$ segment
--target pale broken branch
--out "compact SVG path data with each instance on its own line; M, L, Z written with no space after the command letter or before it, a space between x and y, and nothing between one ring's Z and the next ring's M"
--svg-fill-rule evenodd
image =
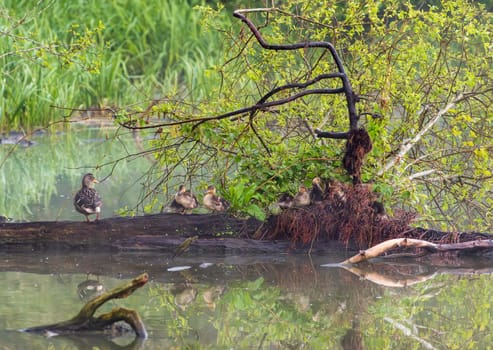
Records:
M341 263L344 264L356 264L382 255L388 251L397 248L409 247L418 248L422 248L430 252L439 252L476 249L480 248L483 249L493 249L493 240L479 240L463 242L459 243L441 244L432 243L424 240L405 238L398 238L385 241L370 248L362 251Z
M458 103L464 99L464 94L459 94L458 96L446 105L443 109L439 110L433 118L410 140L405 140L402 144L398 153L388 161L383 168L379 171L378 175L381 176L382 175L396 165L421 139L449 110L455 107Z

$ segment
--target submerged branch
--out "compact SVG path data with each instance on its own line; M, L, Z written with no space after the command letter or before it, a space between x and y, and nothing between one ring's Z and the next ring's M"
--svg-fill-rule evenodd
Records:
M103 314L97 317L92 317L99 307L111 299L125 298L147 283L148 279L147 273L144 273L130 281L107 292L93 299L86 303L76 316L69 320L48 325L33 327L25 329L22 331L48 334L53 333L55 334L94 331L102 331L109 326L120 321L124 321L130 325L135 332L137 337L143 338L147 338L147 332L143 323L140 317L136 311L123 308L117 308L108 313Z

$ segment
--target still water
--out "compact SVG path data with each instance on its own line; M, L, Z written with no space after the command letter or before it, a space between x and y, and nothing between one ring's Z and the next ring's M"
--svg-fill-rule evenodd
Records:
M455 260L455 266L439 267L422 263L377 263L360 266L351 270L327 264L341 261L346 256L341 252L328 252L323 256L281 254L274 256L189 256L185 254L172 260L158 254L152 255L125 253L111 255L95 254L3 254L0 263L0 349L310 349L487 349L491 347L493 326L492 318L493 270L488 260ZM77 313L91 293L82 289L89 282L106 289L111 288L143 272L149 272L150 282L127 298L112 301L100 309L103 313L118 305L137 310L145 323L150 338L139 342L131 335L114 339L98 336L61 336L48 338L40 335L21 333L18 329L70 319ZM190 266L187 270L172 272L167 269L179 266Z
M24 140L14 143L18 134L0 135L0 215L11 218L15 221L39 221L84 220L83 216L75 211L73 204L73 196L81 186L81 180L84 173L91 172L102 182L96 186L103 199L103 217L114 216L126 209L130 211L135 210L143 212L143 207L149 203L145 196L153 191L157 193L158 202L148 210L157 212L168 199L163 191L165 186L156 186L161 170L150 155L142 154L142 143L150 140L152 136L136 135L126 129L86 127L73 127L69 129L55 132L40 132L27 136L30 146L26 147Z
M436 261L376 262L346 269L336 264L351 254L344 251L328 251L323 255L310 256L285 252L274 255L197 255L187 252L173 260L160 253L121 253L105 254L84 252L16 253L1 251L0 256L0 349L307 349L489 349L493 343L493 260L476 257ZM151 189L154 174L147 172L152 162L146 157L126 157L138 151L131 134L117 136L111 131L89 129L76 133L44 134L34 138L35 145L12 152L8 145L0 145L0 213L17 221L62 220L83 220L73 209L71 198L80 185L80 176L89 170L105 180L98 187L105 203L103 216L112 216L124 207L132 210L140 200L144 183ZM116 306L134 309L141 315L149 334L148 340L136 341L132 335L114 339L96 335L47 337L23 333L19 329L66 320L75 315L96 288L107 290L144 272L149 273L150 281L128 298L110 301L99 312L105 312ZM180 271L167 270L175 267L190 267ZM160 192L160 201L166 202L166 196ZM159 200L151 210L159 210Z

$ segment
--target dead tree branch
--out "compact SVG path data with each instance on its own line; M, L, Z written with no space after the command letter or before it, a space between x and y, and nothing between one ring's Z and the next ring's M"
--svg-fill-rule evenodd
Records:
M349 117L349 130L356 130L359 118L355 104L359 99L353 91L349 80L343 66L342 61L331 43L323 41L311 41L292 44L276 45L267 43L260 32L258 27L245 15L250 12L283 12L275 8L262 8L260 9L244 9L235 11L234 16L242 20L248 27L262 47L269 50L285 51L286 50L301 50L309 48L322 48L328 50L336 65L338 72L323 74L304 82L287 84L276 88L266 94L254 105L214 116L208 117L199 117L182 120L169 121L150 125L137 125L131 121L119 124L129 129L151 129L186 124L193 124L193 129L208 121L218 120L250 114L250 118L259 111L266 110L273 107L289 103L305 96L316 94L335 94L344 93L346 98ZM293 89L305 89L310 86L326 79L340 79L343 85L338 88L322 88L303 90L285 98L277 99L270 99L280 92ZM318 137L325 137L341 139L348 139L348 132L325 132L317 131ZM117 116L116 111L113 115Z
M29 332L42 333L44 334L51 333L55 334L94 331L101 331L119 321L124 321L130 325L135 332L137 337L142 338L147 338L147 332L143 323L139 315L136 311L123 308L118 308L97 317L92 317L99 307L109 300L120 298L125 298L147 283L148 279L147 273L144 273L130 281L107 292L93 299L86 303L76 316L69 320L48 325L40 326L25 329L22 331Z
M436 252L442 252L462 250L493 249L493 240L480 240L446 244L439 244L417 239L403 238L398 238L385 241L370 248L362 251L341 263L344 265L349 264L356 264L382 255L392 249L406 247L421 248L431 253Z

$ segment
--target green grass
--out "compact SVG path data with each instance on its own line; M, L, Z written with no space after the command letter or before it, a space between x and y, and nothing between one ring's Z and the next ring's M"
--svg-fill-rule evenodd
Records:
M0 101L0 130L27 128L43 125L60 118L68 112L53 107L85 108L100 105L124 106L179 92L184 95L198 99L206 97L213 83L202 73L222 56L220 33L204 28L201 23L201 12L194 6L206 4L199 0L137 0L124 2L112 1L89 1L51 2L39 5L37 1L2 0L0 4L0 27L5 31L0 37L1 52L0 57L0 91L3 97ZM226 24L233 20L230 11L224 10L222 19Z

